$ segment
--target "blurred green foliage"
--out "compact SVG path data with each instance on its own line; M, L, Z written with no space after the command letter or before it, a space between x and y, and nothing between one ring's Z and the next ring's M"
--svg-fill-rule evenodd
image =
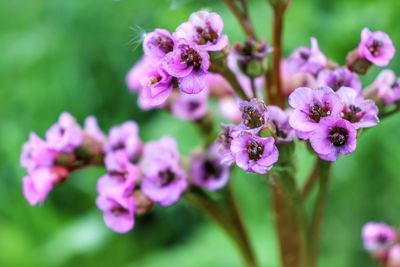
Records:
M65 185L54 190L43 207L30 207L22 197L21 182L24 172L19 166L19 155L22 144L32 129L42 135L62 111L69 111L81 121L89 114L96 115L105 130L128 119L134 119L142 125L141 136L145 141L169 134L178 138L181 151L186 154L200 142L196 129L188 123L180 121L160 112L141 113L136 105L136 96L129 93L124 84L125 73L140 56L140 37L145 32L160 26L172 30L198 9L206 8L219 12L225 20L225 29L231 40L244 40L235 19L220 1L180 0L123 0L119 1L105 0L14 0L0 2L0 160L0 266L11 267L37 266L46 267L78 266L115 267L160 267L164 266L199 267L242 266L234 247L220 231L184 202L168 209L156 208L153 213L138 219L135 230L125 235L117 235L106 229L94 204L96 180L104 170L90 169L74 174ZM359 139L357 152L340 160L335 165L323 233L321 267L352 266L375 266L361 247L360 228L368 220L384 221L396 225L400 224L400 149L400 116L386 120ZM317 36L322 50L330 57L342 63L347 52L356 46L363 26L386 31L400 46L400 32L398 26L399 1L387 0L376 1L368 0L294 0L287 15L285 34L285 54L300 45L308 44L310 36ZM271 223L270 200L267 186L261 178L238 171L234 175L238 196L263 266L277 266L276 242ZM269 39L271 24L271 13L265 1L249 0L257 31ZM312 157L301 147L298 152L300 175L305 178ZM398 55L391 65L400 74L400 65ZM378 70L374 70L364 80L369 83Z

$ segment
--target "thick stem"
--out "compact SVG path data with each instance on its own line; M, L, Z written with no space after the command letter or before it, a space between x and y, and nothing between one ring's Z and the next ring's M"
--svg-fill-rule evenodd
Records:
M250 20L250 18L248 12L247 1L241 1L242 9L238 8L234 2L234 0L223 0L228 7L235 16L247 37L249 39L253 40L257 40L257 37L253 26Z
M275 226L277 230L280 250L281 266L284 267L308 267L307 262L307 253L306 230L305 216L301 198L297 191L295 182L292 171L285 170L275 174L270 172L270 178L273 200L273 206L275 221Z
M301 194L302 199L305 200L308 196L315 184L318 179L319 171L319 160L316 161L318 162L315 162L314 166L311 172L302 189Z
M205 213L208 217L220 226L228 235L236 245L240 252L240 254L246 267L258 267L255 255L250 244L247 234L242 223L234 200L233 195L229 196L231 194L228 190L228 199L229 211L222 205L211 198L203 191L197 188L193 188L185 195L189 202ZM233 209L232 205L234 205L234 211ZM230 205L229 203L233 201Z
M311 221L308 229L309 245L309 267L316 267L318 263L320 243L321 229L322 222L328 194L329 180L330 175L331 163L319 160L319 176L318 174L319 182L319 190Z

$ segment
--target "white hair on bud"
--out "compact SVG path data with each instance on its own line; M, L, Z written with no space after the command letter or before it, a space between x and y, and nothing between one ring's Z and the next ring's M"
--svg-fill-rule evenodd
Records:
M141 27L137 25L134 26L129 28L132 32L131 35L131 39L129 40L128 45L132 46L134 51L141 45L146 35L146 31Z

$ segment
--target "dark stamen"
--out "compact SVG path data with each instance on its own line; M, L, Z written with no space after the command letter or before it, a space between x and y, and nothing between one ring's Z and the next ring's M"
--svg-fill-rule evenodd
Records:
M335 146L337 147L345 145L347 142L348 136L348 132L345 128L339 127L335 127L330 131L329 136L330 142Z
M257 161L258 160L262 157L264 150L263 146L259 143L253 140L250 140L247 146L247 150L249 158L249 159Z

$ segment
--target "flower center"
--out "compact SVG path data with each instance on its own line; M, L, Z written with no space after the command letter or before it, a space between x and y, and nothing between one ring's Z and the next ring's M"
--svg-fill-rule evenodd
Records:
M382 234L380 234L376 237L376 241L380 244L383 245L387 243L388 239L389 238L385 235L381 233Z
M189 101L188 104L188 110L189 112L193 112L197 110L200 106L200 103L196 101Z
M203 179L206 180L211 177L215 178L219 178L219 175L220 177L222 171L220 167L219 166L215 164L215 162L210 159L206 159L203 165L205 172Z
M319 122L321 118L329 116L331 113L329 105L326 102L324 106L320 105L322 104L316 103L309 107L309 113L308 115L310 119L318 123Z
M263 114L262 114L255 108L251 106L244 106L242 112L243 112L242 115L243 122L247 127L252 129L260 127L265 124L265 120Z
M276 135L281 138L283 139L287 138L287 132L283 129L280 127L279 127L278 123L274 120L272 120L272 122L275 128Z
M363 114L358 114L363 111L358 107L354 105L350 105L349 107L344 110L342 114L342 118L346 119L347 120L354 123L359 121Z
M116 206L111 209L111 213L115 216L119 216L124 214L128 212L128 210L123 207L118 205L119 206Z
M346 144L348 139L348 132L345 128L339 127L334 127L329 133L329 137L330 141L334 146L338 147L342 146Z
M264 150L263 146L259 143L256 141L252 140L248 142L247 149L248 154L249 158L249 159L257 161L258 160L262 157Z
M161 181L161 186L167 186L173 182L175 180L176 176L174 172L169 169L167 169L167 170L159 172L159 176Z
M203 45L207 43L208 42L210 42L214 44L216 43L218 39L218 35L216 31L215 31L208 25L205 27L198 27L196 28L197 36L196 35L198 44Z
M303 50L304 51L300 51L299 55L302 60L307 61L309 59L310 55L311 54L307 51Z
M373 56L379 56L381 47L383 46L383 42L380 40L375 39L371 42L373 43L368 47L368 49Z
M198 52L194 49L188 46L187 47L183 47L183 51L181 55L181 60L186 63L187 66L193 66L194 71L195 70L199 70L201 66L202 60L202 59Z
M172 51L173 49L174 44L172 39L168 37L164 36L158 36L153 38L152 38L151 42L163 52L166 54Z

